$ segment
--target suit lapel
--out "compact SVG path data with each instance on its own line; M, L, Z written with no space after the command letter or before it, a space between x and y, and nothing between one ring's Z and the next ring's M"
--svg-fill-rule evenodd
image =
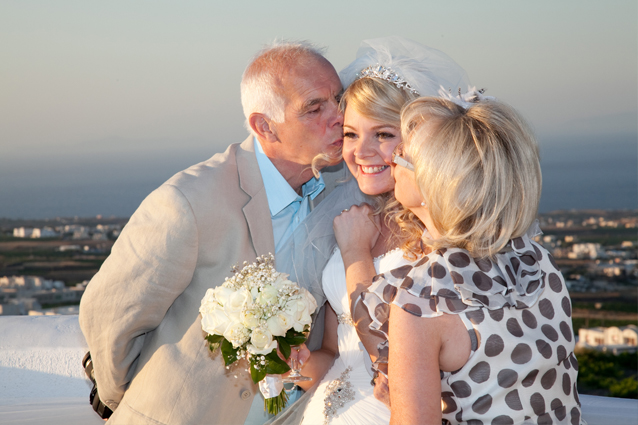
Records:
M339 184L348 180L349 172L344 162L340 162L339 164L333 166L327 167L322 170L322 175L325 185L325 189L312 200L310 200L310 207L311 211Z
M275 252L272 224L268 202L263 182L255 155L254 148L254 140L251 134L239 147L236 154L240 188L251 198L242 209L249 229L253 246L257 256Z

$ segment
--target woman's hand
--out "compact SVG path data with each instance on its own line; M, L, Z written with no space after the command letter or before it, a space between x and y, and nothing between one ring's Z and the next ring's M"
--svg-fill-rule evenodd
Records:
M360 253L369 254L372 249L375 245L380 235L380 219L378 215L372 216L373 211L370 205L364 203L360 205L355 205L344 211L334 219L333 224L336 239L344 259L349 256L353 255L355 256Z

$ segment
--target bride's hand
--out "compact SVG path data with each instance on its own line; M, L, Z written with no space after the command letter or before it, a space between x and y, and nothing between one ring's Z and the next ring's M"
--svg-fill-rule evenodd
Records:
M334 219L333 224L336 239L342 254L342 255L354 252L363 252L369 254L372 249L375 245L380 234L380 219L378 215L372 216L373 211L369 204L364 203L360 205L355 205L344 211Z
M295 347L291 347L291 352L289 357L287 360L281 351L277 347L277 353L280 358L289 364L296 359L302 367L311 357L311 353L304 342L300 345ZM291 370L281 375L283 379L288 376L291 372Z

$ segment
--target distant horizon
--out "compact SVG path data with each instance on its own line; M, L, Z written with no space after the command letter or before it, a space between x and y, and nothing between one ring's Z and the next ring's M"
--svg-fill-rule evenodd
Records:
M130 219L130 216L111 216L107 217L77 216L67 216L63 217L28 218L12 218L0 217L0 221L40 221L49 222L57 220L82 221L87 220L126 220ZM598 212L609 213L638 212L638 208L634 209L627 208L625 209L571 209L547 211L537 213L540 215L548 215L566 213L586 213L584 212L593 213ZM28 237L23 239L29 239Z
M66 155L55 157L12 159L0 158L0 214L0 218L15 219L37 219L80 216L87 217L103 216L130 217L145 197L176 173L208 158L217 152L213 149L175 149L130 152L126 155L106 151L99 155L79 154L75 156ZM596 209L603 210L638 209L638 146L635 135L617 136L606 136L604 144L600 142L600 136L592 135L570 141L566 139L559 143L540 142L541 165L543 176L543 188L539 212L545 213L550 211ZM28 167L38 167L41 171L35 176Z

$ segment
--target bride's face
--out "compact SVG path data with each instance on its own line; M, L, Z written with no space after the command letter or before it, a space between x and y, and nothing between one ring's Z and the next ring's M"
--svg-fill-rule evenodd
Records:
M400 130L395 126L365 117L352 107L347 107L344 116L344 122L343 157L349 169L357 181L362 192L368 195L377 195L394 190L394 180L392 176L390 167L392 159L392 153L394 149L401 141Z

